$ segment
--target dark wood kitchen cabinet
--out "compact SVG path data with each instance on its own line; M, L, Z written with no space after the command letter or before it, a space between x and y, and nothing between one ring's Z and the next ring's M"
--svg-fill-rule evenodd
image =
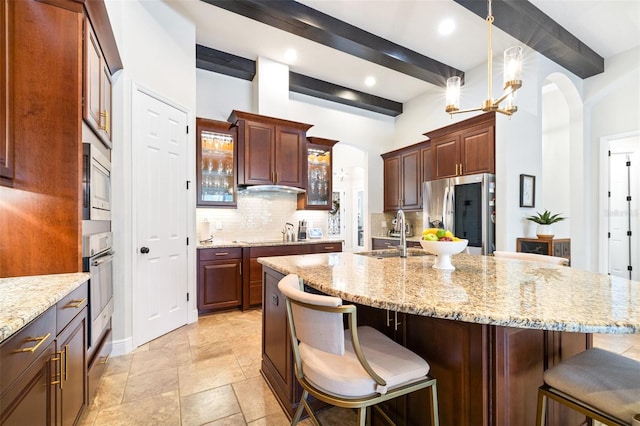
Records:
M306 188L306 132L312 125L234 110L229 117L228 121L236 124L238 131L238 185L242 186L251 185L270 185L275 184L300 188Z
M8 83L9 79L7 66L8 60L7 42L3 40L9 41L9 35L7 23L7 0L0 0L0 32L3 41L0 45L0 185L12 186L13 176L13 148L12 139L8 137L7 105L9 105L8 98Z
M308 137L306 147L307 176L306 183L306 193L298 194L297 203L297 209L316 210L330 210L333 208L332 201L332 185L333 181L332 170L332 160L333 162L332 148L339 141L315 137Z
M562 257L571 260L571 240L567 238L561 239L551 239L529 238L516 238L516 252L531 253L551 256Z
M400 209L408 211L422 210L422 183L431 180L431 141L424 141L397 150L382 154L384 166L384 212L394 212Z
M87 403L87 365L86 360L87 326L87 282L32 321L0 345L0 425L72 425L76 423Z
M242 303L242 272L243 248L231 247L233 248L220 248L198 249L198 284L197 305L199 313L204 313L240 307Z
M421 207L421 155L419 146L413 145L402 149L382 154L384 162L384 211L397 211L398 209L411 210L419 210Z
M495 113L487 113L424 134L431 139L431 159L432 163L431 174L432 180L450 177L480 173L495 173Z
M196 118L196 164L198 168L197 179L197 207L228 207L233 208L237 207L237 129L231 123L201 118Z
M1 145L5 166L12 165L12 179L0 178L4 184L10 183L0 204L0 233L2 240L0 247L0 277L10 277L82 271L82 135L83 121L83 30L85 17L89 17L111 71L115 71L122 67L104 3L100 0L83 2L68 0L44 1L27 0L15 1L1 0L3 28L2 56L6 61L2 98L9 98L9 103L1 102L6 109L2 115L3 135L6 139ZM2 175L9 174L8 168L3 168ZM51 256L51 247L55 247L55 256ZM44 235L48 244L42 243Z
M83 86L83 118L91 128L108 147L112 147L111 136L112 88L111 75L97 38L90 21L87 17L84 21L84 63Z

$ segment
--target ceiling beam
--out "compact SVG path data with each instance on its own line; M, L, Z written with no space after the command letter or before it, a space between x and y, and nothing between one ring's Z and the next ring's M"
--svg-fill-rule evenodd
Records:
M244 16L341 51L444 88L447 77L460 76L464 81L464 73L461 71L349 24L293 0L201 0L207 3Z
M492 9L495 20L494 25L576 75L584 79L595 75L604 72L604 59L560 25L528 1L500 0L492 0ZM453 0L484 19L487 15L487 5L485 1L469 0Z
M394 117L400 115L404 109L402 103L397 102L320 80L300 74L289 72L289 90L295 92L367 110ZM256 76L256 62L248 59L197 44L196 49L196 68L210 71L250 81Z
M390 100L320 80L300 74L289 72L289 90L295 92L343 104L348 105L394 117L400 115L403 111L403 104Z

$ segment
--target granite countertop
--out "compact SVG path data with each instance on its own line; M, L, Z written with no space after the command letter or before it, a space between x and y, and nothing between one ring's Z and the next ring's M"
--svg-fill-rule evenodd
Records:
M351 253L334 253L294 256L268 257L258 258L258 262L281 273L295 273L313 288L348 301L384 309L439 318L492 325L560 331L594 333L640 333L640 282L585 271L574 268L520 260L460 254L451 257L456 271L441 271L432 268L434 257L412 255L405 258L379 258Z
M244 247L270 246L287 245L302 245L309 244L332 243L343 242L343 240L329 239L324 238L322 239L310 239L286 242L284 242L280 239L257 239L235 240L232 241L216 240L215 239L211 242L206 243L200 242L197 247L198 249L211 248Z
M90 275L86 273L61 274L7 278L0 278L0 343L5 340L48 309L89 279Z

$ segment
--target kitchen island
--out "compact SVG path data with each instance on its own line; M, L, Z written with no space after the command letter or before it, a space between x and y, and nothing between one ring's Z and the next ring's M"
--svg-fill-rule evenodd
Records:
M293 375L283 299L276 284L284 274L294 273L300 276L311 290L329 294L358 305L358 323L374 326L425 358L431 366L431 373L438 381L441 424L472 425L524 425L534 424L537 388L541 384L543 371L564 359L591 346L591 333L640 333L640 283L566 267L509 259L460 254L452 257L456 271L446 272L433 269L434 257L415 250L406 258L376 256L384 252L363 254L345 253L259 258L263 268L263 352L262 371L287 413L296 407L299 390ZM407 424L429 424L424 395L414 394L382 408L395 419ZM556 405L550 405L550 424L579 424L585 419Z

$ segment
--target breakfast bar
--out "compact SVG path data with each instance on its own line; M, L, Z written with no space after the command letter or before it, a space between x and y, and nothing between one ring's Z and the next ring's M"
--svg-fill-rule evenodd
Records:
M410 249L407 258L397 257L393 250L356 253L339 253L259 258L263 268L263 351L262 372L287 413L295 409L299 395L291 361L283 296L278 292L277 283L286 274L293 273L302 278L308 289L339 297L358 306L358 324L374 326L429 361L432 375L438 380L439 405L441 424L472 425L501 425L534 424L537 388L542 384L542 372L563 360L590 347L592 333L640 333L640 283L572 268L527 261L461 254L453 256L454 271L443 271L432 268L435 258L418 249ZM424 395L417 394L381 407L391 418L406 424L429 424ZM549 404L549 424L579 425L585 418L558 405Z

